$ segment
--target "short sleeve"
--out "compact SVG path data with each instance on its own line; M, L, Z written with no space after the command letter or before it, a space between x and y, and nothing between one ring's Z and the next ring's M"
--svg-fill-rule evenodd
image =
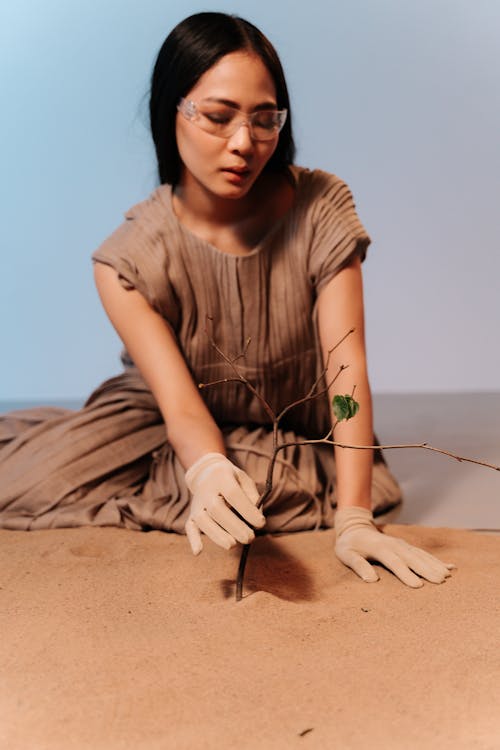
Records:
M151 198L133 207L125 213L125 220L99 247L92 255L93 263L99 262L110 266L116 270L121 285L127 290L134 289L140 292L153 308L158 312L176 329L178 321L178 306L175 293L169 279L169 261L162 224L163 216Z
M331 279L357 255L364 261L367 249L371 240L357 214L352 194L346 183L336 176L316 170L314 174L316 178L315 200L312 214L313 228L309 258L309 276L317 294Z

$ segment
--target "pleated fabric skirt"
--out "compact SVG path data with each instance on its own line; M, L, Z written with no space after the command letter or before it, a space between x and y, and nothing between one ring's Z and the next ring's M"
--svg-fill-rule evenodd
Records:
M87 526L115 526L138 530L153 529L183 533L189 507L190 496L184 480L184 470L168 441L168 431L154 398L135 368L127 368L124 373L105 382L91 395L82 409L77 411L47 407L16 411L0 417L0 528L22 530ZM335 499L335 463L332 446L318 444L293 446L279 452L274 471L273 490L264 507L269 532L288 532L333 526ZM224 428L227 456L256 480L259 491L264 489L272 448L272 432L267 426L239 426ZM375 514L383 513L401 502L401 490L379 451L375 451L372 489L372 508ZM279 441L288 443L305 439L293 431L279 431Z

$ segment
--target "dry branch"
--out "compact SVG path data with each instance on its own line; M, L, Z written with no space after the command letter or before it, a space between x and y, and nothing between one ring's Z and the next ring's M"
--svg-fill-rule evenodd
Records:
M337 442L332 439L339 420L335 422L324 437L283 443L278 443L278 429L280 420L292 409L327 393L343 370L347 369L348 365L340 365L336 374L326 385L322 385L329 366L331 355L355 329L350 329L335 346L328 351L327 356L323 369L305 396L284 407L277 415L266 400L238 369L235 363L246 355L251 339L247 339L243 352L232 358L225 354L215 342L212 335L205 329L211 344L223 360L228 364L235 374L234 378L225 378L210 382L197 384L200 389L230 382L240 382L256 397L271 420L273 431L273 442L266 479L265 487L257 505L258 509L263 505L271 493L273 485L273 473L278 453L288 447L317 444L327 444L333 447L361 450L382 450L412 448L420 448L446 455L460 462L468 462L487 467L500 472L500 466L495 465L479 460L457 455L449 451L431 446L426 443L382 445L354 445ZM251 544L243 545L236 582L236 601L241 601L244 575L249 550ZM351 394L354 395L356 384Z

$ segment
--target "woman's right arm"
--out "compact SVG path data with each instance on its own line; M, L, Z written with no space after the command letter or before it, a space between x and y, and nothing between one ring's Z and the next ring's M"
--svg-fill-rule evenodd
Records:
M168 324L150 305L138 291L123 289L114 269L102 263L95 263L94 274L97 288L106 313L154 396L167 426L168 439L183 467L187 470L186 483L192 494L189 514L185 528L193 553L198 555L202 548L201 531L205 532L215 543L228 549L238 541L248 543L255 537L253 530L229 508L234 508L250 525L261 527L265 524L265 517L256 507L260 495L252 479L226 459L222 434L202 399Z
M110 266L97 262L94 266L94 276L98 292L106 313L144 379L154 395L167 427L168 439L185 470L204 455L213 452L226 454L222 434L200 395L170 327L160 314L155 311L138 291L124 289L118 279L117 272Z

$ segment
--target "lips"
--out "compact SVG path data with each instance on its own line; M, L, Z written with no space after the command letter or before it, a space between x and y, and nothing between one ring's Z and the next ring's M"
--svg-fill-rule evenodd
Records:
M223 168L224 173L225 172L229 172L238 175L243 175L247 174L251 171L248 167L244 166L239 166L237 167L231 167Z

